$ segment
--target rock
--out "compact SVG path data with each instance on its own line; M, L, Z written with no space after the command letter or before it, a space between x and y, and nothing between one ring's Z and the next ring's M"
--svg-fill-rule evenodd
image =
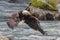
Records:
M4 36L0 34L0 40L11 40L5 36Z
M54 20L53 15L49 13L47 13L46 16L46 20Z
M56 6L57 2L58 1L52 0L48 0L50 1L44 0L31 0L31 6L37 7L43 9L49 10L56 11L58 10Z
M31 14L41 20L47 20L47 17L51 19L48 20L60 20L60 13L58 11L54 11L46 10L38 8L31 6L30 5L28 9L31 13ZM49 16L45 16L48 14L49 14Z
M56 14L55 15L55 20L60 20L60 14L58 13Z

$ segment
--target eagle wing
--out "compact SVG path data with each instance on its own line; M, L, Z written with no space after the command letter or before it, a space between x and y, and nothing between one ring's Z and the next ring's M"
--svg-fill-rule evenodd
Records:
M35 30L37 30L41 32L42 34L46 34L45 33L41 27L40 24L39 20L35 17L33 16L32 16L28 18L25 22L28 26Z

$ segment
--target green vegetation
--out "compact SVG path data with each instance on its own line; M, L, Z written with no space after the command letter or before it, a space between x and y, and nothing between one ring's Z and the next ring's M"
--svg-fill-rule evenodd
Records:
M42 0L39 1L35 0L31 0L31 6L37 7L43 9L52 10L53 11L57 11L57 8L55 7L57 3L56 1L56 4L54 0L50 0L46 2L40 1ZM52 1L53 1L53 2L52 3Z
M47 5L41 1L36 2L38 1L36 0L31 0L31 6L40 7L38 8L43 8Z
M48 3L53 6L56 6L58 2L58 0L47 0Z

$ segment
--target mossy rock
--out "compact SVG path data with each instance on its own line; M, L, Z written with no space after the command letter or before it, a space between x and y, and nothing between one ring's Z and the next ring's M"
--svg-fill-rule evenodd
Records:
M47 3L51 4L52 6L56 6L58 4L58 0L47 0Z
M50 2L52 3L50 4L46 2L40 1L42 0L39 1L35 0L31 0L31 6L37 7L42 9L46 9L54 11L55 11L59 10L55 7L54 8L54 3ZM48 0L48 2L49 2L49 1Z
M43 8L47 5L41 1L33 0L31 0L31 6L42 8Z
M49 10L54 11L58 11L58 8L55 7L47 3L46 4L47 6L45 7Z

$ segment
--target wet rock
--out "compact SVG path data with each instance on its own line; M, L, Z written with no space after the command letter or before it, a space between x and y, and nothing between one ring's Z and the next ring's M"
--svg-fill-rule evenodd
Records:
M28 9L31 13L31 14L41 20L60 20L60 13L58 11L54 11L46 10L38 8L31 6L30 5ZM48 14L49 14L49 15L48 16Z
M0 34L0 40L12 40L8 38L7 37Z
M49 13L47 13L46 16L46 20L54 20L53 15Z
M55 20L60 20L60 14L56 13L58 14L55 14Z

